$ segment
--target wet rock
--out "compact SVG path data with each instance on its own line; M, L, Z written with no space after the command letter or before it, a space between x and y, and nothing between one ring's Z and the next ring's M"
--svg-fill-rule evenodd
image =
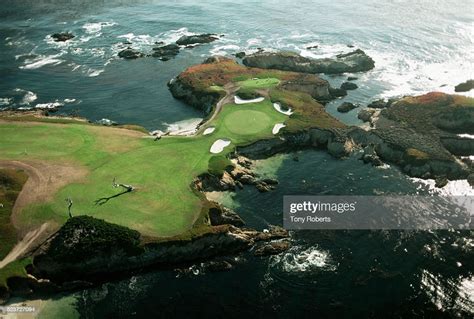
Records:
M368 106L369 108L373 108L380 109L390 107L394 101L393 99L386 100L382 99L381 99L371 102Z
M309 46L305 48L308 50L317 49L318 47L318 45L312 45L314 46Z
M337 110L342 113L346 113L358 107L359 106L352 103L348 102L345 102L338 106Z
M230 209L217 204L209 209L209 216L211 225L214 226L229 224L237 227L241 227L245 224L239 215Z
M179 50L180 50L179 46L175 44L171 44L167 45L153 48L153 52L152 56L158 58L163 61L167 61L173 58L177 55L179 54Z
M339 88L334 88L330 87L329 90L329 94L334 98L342 97L347 95L347 91L343 89Z
M459 84L455 86L455 92L465 92L469 91L474 88L474 79L473 81L472 79L465 82Z
M472 174L468 175L467 180L471 187L474 188L474 173L470 173Z
M448 184L448 180L446 176L437 176L435 180L435 185L437 188L441 188L447 185Z
M260 181L258 181L255 186L259 192L263 193L264 192L268 192L273 190L276 188L272 185L270 185L264 182Z
M342 84L340 88L344 90L354 90L358 88L358 87L355 83L349 82L346 82L342 83Z
M361 109L358 114L358 118L364 122L370 122L373 115L374 115L375 111L376 110L370 109Z
M235 54L236 57L240 59L243 59L246 55L246 53L244 52L239 52Z
M244 58L243 63L248 66L269 69L275 69L307 73L315 73L338 74L349 72L356 72L367 71L374 68L374 61L361 50L359 49L349 53L338 55L334 58L314 59L310 59L293 52L261 52L250 55Z
M253 185L257 182L255 177L251 175L247 174L243 174L245 175L240 176L239 181L243 184L249 185Z
M118 55L120 58L129 59L135 59L139 58L144 57L144 54L135 50L131 48L127 48L119 52Z
M227 261L223 260L219 260L221 261L210 261L204 264L204 266L207 271L214 272L228 271L232 269L233 267L233 265Z
M51 35L54 41L59 42L64 42L69 40L75 37L72 33L68 32L65 32L61 33L55 33Z
M287 239L282 241L276 241L264 244L259 247L255 250L254 255L259 256L264 256L275 255L283 252L289 249L290 247L290 243Z
M278 180L273 178L264 178L266 179L262 179L261 182L271 185L275 185L279 184Z
M219 39L218 35L214 34L207 33L207 34L192 35L188 36L183 36L176 41L177 46L178 45L185 45L200 44L209 43Z
M347 81L354 81L358 79L358 77L350 76L347 78Z

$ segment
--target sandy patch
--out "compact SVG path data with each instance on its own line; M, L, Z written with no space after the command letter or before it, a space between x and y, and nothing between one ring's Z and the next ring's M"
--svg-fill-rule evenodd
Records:
M279 103L273 103L273 107L279 112L286 115L290 115L294 113L293 112L290 107L288 110L284 110L281 108L281 104Z
M203 135L208 135L214 132L215 131L215 127L210 127L206 128L203 132Z
M281 129L281 128L286 127L286 125L282 123L278 123L276 124L275 124L272 130L272 132L274 135L278 134Z
M217 139L212 145L210 149L210 152L214 154L217 154L223 151L225 147L226 147L231 144L231 141L226 139Z
M234 103L237 104L241 104L256 103L264 101L264 97L261 97L253 99L248 100L244 100L240 98L236 95L234 98Z

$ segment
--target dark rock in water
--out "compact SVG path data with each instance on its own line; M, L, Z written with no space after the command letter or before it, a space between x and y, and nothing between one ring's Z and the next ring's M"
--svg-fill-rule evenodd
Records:
M275 185L279 184L278 180L273 178L264 178L266 179L262 179L261 182L271 185Z
M65 33L55 33L51 35L54 41L59 42L64 42L69 40L75 37L72 33L68 32L63 32Z
M309 46L305 48L308 50L317 49L318 47L318 45L312 45L314 46Z
M163 61L167 61L173 58L177 55L179 54L179 50L180 50L179 46L175 44L171 44L167 45L153 48L153 52L152 56L158 58Z
M299 157L295 155L295 157L294 155L292 159L294 160L292 161L299 162Z
M448 180L446 176L438 176L440 177L436 177L435 181L435 185L437 188L441 188L447 185L448 184Z
M382 99L381 99L371 102L368 106L369 108L373 108L380 109L390 107L394 101L393 99L386 100Z
M334 88L330 87L329 89L329 93L333 98L342 97L347 95L347 91L343 89L339 88Z
M219 261L210 261L204 264L205 268L205 269L211 272L229 271L230 270L233 268L233 265L227 261L223 260Z
M268 192L275 189L276 188L272 185L270 185L262 181L258 181L255 186L259 192L263 193L264 192Z
M118 56L125 59L135 59L139 58L144 57L144 54L140 52L134 50L130 48L128 48L123 50L118 53Z
M358 77L350 76L347 78L347 81L353 81L358 79Z
M240 59L244 58L246 55L246 53L244 52L239 52L235 54L236 57Z
M474 188L474 173L470 174L467 178L467 180L471 187Z
M346 82L342 83L342 84L340 88L344 90L354 90L358 88L358 86L354 83L349 82Z
M64 42L69 40L75 37L72 33L68 32L63 32L65 33L55 33L51 35L51 37L54 41L59 42Z
M176 41L177 46L178 45L185 45L198 44L209 43L219 39L218 35L214 34L211 34L207 33L209 34L204 34L187 36L183 36Z
M465 92L469 91L474 88L474 79L473 81L472 79L465 82L459 84L455 86L455 92Z
M358 114L358 118L364 122L370 122L371 119L375 111L376 110L370 109L361 109Z
M354 45L350 44L348 44L347 47L350 48L354 48Z
M277 241L268 243L261 246L255 250L254 254L257 256L262 256L275 255L283 252L289 249L290 247L290 242L287 240L283 240L281 241Z
M231 210L225 207L217 205L209 209L209 216L212 227L213 226L228 224L238 227L242 226L245 224L238 214Z
M358 72L367 71L373 69L375 65L373 59L366 55L364 51L359 49L349 53L338 55L334 58L314 59L310 59L293 52L258 52L254 54L246 56L243 61L244 65L254 67L269 69L275 69L307 73L315 73L338 74L349 72Z
M364 154L363 154L361 159L362 159L364 163L368 164L369 163L373 165L374 166L381 166L384 164L383 163L377 154L375 150L375 146L372 144L364 148Z
M342 113L346 113L358 107L359 106L349 102L345 102L338 106L337 110Z

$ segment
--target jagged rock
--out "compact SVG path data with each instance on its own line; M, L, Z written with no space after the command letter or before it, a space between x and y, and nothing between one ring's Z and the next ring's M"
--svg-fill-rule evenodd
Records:
M307 93L317 100L329 100L331 97L330 90L330 86L328 82L318 77L313 74L307 74L299 76L297 79L291 81L287 81L282 85L282 89L283 88L290 91L295 91ZM283 108L285 106L282 104Z
M393 104L394 100L395 99L383 100L385 99L380 99L372 102L368 105L369 108L373 108L380 109L389 107Z
M269 185L275 185L279 184L278 180L273 178L265 178L260 181Z
M72 33L68 32L65 32L61 33L55 33L51 35L51 39L52 37L54 41L59 42L64 42L69 40L75 37Z
M438 176L435 180L435 185L437 188L441 188L447 185L448 184L448 180L446 176Z
M346 72L356 72L367 71L374 68L374 61L361 50L359 49L349 53L337 55L335 58L311 59L302 56L293 52L259 52L245 57L243 63L248 66L269 69L275 69L307 73L315 73L338 74Z
M180 50L179 46L175 44L171 44L167 45L153 48L153 52L152 56L158 58L163 61L167 61L173 58L177 55L179 54L179 50Z
M358 88L358 87L355 83L349 82L345 82L343 83L342 83L340 88L344 90L354 90Z
M258 181L255 185L255 186L259 192L263 193L264 192L268 192L275 189L275 187L264 182L260 181Z
M342 113L346 113L358 107L359 106L349 102L345 102L338 106L337 110Z
M179 38L176 42L177 45L185 45L200 44L209 43L219 39L218 35L214 34L207 33L207 34L192 35L188 36L183 36Z
M330 87L329 89L329 93L333 98L342 97L347 95L347 91L343 89L339 88L334 88Z
M312 45L314 46L309 46L305 48L308 50L317 49L318 47L318 45Z
M472 174L468 175L467 180L471 187L474 188L474 173L470 173Z
M275 255L283 252L289 249L290 247L290 243L287 239L282 241L276 241L272 242L262 245L255 250L254 255L258 256L262 256Z
M235 54L236 57L240 59L243 59L246 55L246 53L244 52L239 52Z
M358 118L364 122L370 122L370 121L372 117L375 112L375 110L371 109L361 109L358 114Z
M209 215L211 226L215 226L227 224L239 227L243 226L245 224L239 215L230 209L217 204L209 209Z
M472 79L465 82L459 84L455 86L455 92L465 92L469 91L474 88L474 79L473 81Z
M350 76L347 78L347 81L354 81L358 79L358 77Z
M237 160L237 164L245 168L250 169L252 165L252 161L247 158L243 156L239 156L235 159Z
M131 49L133 48L128 48L123 50L118 53L118 56L125 59L135 59L139 58L144 57L144 54L135 50Z
M228 271L232 269L233 267L233 265L227 261L223 260L219 261L210 261L204 264L205 269L211 272L215 272Z

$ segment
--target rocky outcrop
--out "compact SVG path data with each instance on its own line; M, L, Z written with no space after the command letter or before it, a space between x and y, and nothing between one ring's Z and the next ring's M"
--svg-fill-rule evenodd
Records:
M193 35L180 37L176 42L177 45L187 45L200 44L209 43L219 39L219 35L215 34L206 33L206 34Z
M466 80L468 81L459 84L455 86L455 92L467 92L473 89L474 89L474 80L470 79L472 80Z
M158 58L162 61L167 61L173 58L179 54L179 50L180 50L179 46L175 44L167 44L169 45L160 46L153 48L153 51L152 56Z
M344 90L354 90L358 88L358 87L355 83L349 82L345 82L341 84L340 88Z
M264 256L280 254L281 253L288 250L290 247L290 241L286 240L282 240L278 241L274 241L269 243L266 243L255 249L254 255L259 256Z
M74 38L75 37L72 33L68 32L63 32L61 33L55 33L51 35L51 37L54 41L59 42L64 42Z
M308 94L317 100L323 101L331 99L333 97L330 93L330 86L328 82L313 75L302 75L297 78L293 80L287 81L280 86L286 90L293 91L302 92Z
M135 59L140 58L145 56L144 54L129 47L119 52L118 55L120 58L129 59Z
M345 102L338 106L337 110L342 113L346 113L358 107L359 106L352 103L348 102Z
M213 226L226 225L226 224L231 225L238 227L244 226L245 223L239 215L230 209L213 202L214 206L210 208L208 213L211 225Z
M297 54L293 52L261 52L246 56L243 60L244 65L254 67L268 69L277 69L287 71L291 71L307 73L315 73L338 74L349 72L361 72L373 69L375 65L374 61L360 49L349 53L337 55L335 58L315 59L310 59Z
M376 111L375 110L370 108L368 108L360 110L358 114L358 118L364 122L370 122L372 118Z

